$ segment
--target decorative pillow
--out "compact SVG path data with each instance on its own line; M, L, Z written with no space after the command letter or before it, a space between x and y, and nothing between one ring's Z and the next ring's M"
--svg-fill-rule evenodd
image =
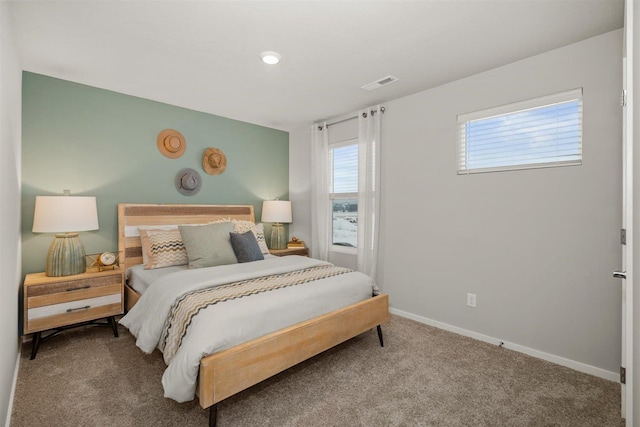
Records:
M229 218L222 218L224 219L215 220L207 223L207 224L211 224L227 222L231 222L231 219Z
M140 229L140 235L145 269L152 269L187 264L188 260L187 253L180 234L179 230L176 228L167 230L157 229Z
M192 226L179 226L179 230L188 256L189 264L189 268L198 268L215 266L220 265L234 264L238 262L230 241L230 233L234 231L232 222L221 222L194 227Z
M179 226L175 225L164 225L160 226L147 226L131 227L130 234L128 232L127 228L130 228L125 226L125 237L133 237L137 236L141 238L142 245L144 243L142 240L141 234L143 230L177 230ZM142 248L143 264L145 265L149 262L147 254L143 245Z
M251 262L264 259L264 258L255 236L251 230L244 233L230 233L230 238L232 246L239 263Z
M234 233L244 233L247 231L252 231L255 236L262 253L265 254L269 254L269 250L267 246L264 234L264 227L262 223L256 225L256 224L250 221L240 220L232 220L234 227Z
M267 246L265 237L264 232L264 226L261 222L260 224L257 224L254 233L256 236L257 241L262 253L265 254L269 254L269 249Z

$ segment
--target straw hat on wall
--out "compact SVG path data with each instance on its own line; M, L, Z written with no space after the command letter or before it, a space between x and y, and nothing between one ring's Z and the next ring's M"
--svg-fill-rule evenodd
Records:
M179 131L172 129L165 129L158 134L157 141L157 146L160 152L165 156L172 159L178 158L182 156L186 149L186 142L184 136Z
M225 154L220 150L216 148L211 147L206 149L203 155L202 162L203 168L207 174L212 175L218 175L222 173L226 170L227 160Z

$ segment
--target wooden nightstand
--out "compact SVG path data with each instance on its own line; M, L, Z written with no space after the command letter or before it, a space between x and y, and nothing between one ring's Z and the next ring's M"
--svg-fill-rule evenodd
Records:
M123 270L117 269L98 272L94 272L62 277L48 277L43 273L26 274L24 285L24 334L34 333L31 359L34 359L41 341L49 338L65 329L91 323L98 323L94 320L107 318L114 332L114 336L118 336L117 327L114 316L123 313L124 289ZM40 332L54 329L56 330L43 338Z
M278 256L285 256L292 255L309 256L309 252L308 248L304 247L300 248L295 248L275 249L271 249L269 250L270 254Z

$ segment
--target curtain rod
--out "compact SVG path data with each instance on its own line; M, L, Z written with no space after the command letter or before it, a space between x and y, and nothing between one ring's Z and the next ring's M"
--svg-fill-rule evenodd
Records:
M358 118L358 115L354 115L334 122L328 123L326 125L327 127L341 123ZM385 110L385 106L381 106L383 107L380 107L380 112L384 114ZM372 110L369 112L373 115L379 110ZM318 129L318 130L322 130L322 126L320 125L319 124ZM367 113L366 112L362 114L364 115L362 116L366 118Z
M354 116L348 117L334 122L328 123L326 125L327 127L341 123L355 119L359 118L358 117L358 115L356 115Z

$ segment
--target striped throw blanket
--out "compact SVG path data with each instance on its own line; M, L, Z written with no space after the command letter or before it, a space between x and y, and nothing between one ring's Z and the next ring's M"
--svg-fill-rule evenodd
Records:
M278 274L249 279L186 293L176 300L172 306L164 326L160 341L160 347L165 361L168 365L175 355L183 339L186 335L194 317L205 308L222 302L260 293L310 282L351 272L352 270L331 265L322 265L304 269Z

